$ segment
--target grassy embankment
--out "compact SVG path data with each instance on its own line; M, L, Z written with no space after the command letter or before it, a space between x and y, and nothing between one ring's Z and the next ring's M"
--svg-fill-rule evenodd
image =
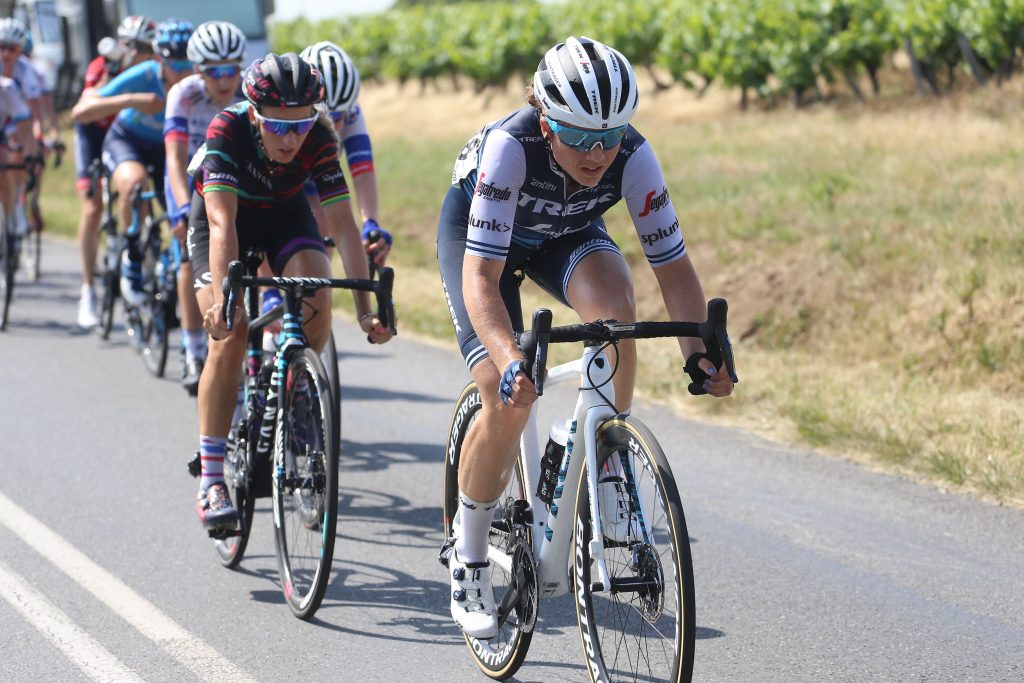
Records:
M646 89L635 124L652 141L663 167L707 295L727 297L741 382L733 398L721 402L687 397L674 343L652 344L641 368L641 394L670 400L683 412L738 424L781 440L800 442L1005 502L1024 502L1024 276L1024 193L1020 190L1024 157L1024 122L1019 115L1020 83L938 101L895 97L863 107L845 104L741 113L731 95L713 94L702 101L676 90L654 96ZM386 84L365 86L362 101L371 126L382 197L381 222L396 234L397 299L403 330L451 343L450 325L433 258L436 220L456 152L482 124L519 104L513 92L486 101L466 93L425 93ZM633 264L642 316L661 317L660 297L624 210L609 216L609 227ZM48 180L47 205L55 229L70 230L76 210L68 175ZM549 302L528 289L526 308ZM565 311L556 311L556 324L570 320Z

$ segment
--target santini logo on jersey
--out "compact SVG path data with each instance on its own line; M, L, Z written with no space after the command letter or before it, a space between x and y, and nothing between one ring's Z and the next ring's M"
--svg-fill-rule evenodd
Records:
M500 232L506 232L512 229L508 224L499 222L498 219L491 220L483 219L477 219L472 213L469 218L469 226L489 231Z
M677 232L681 228L677 219L672 225L667 228L660 228L654 233L646 233L641 235L641 240L644 244L649 246L654 244L664 238L669 237Z
M481 171L475 191L476 194L486 199L493 201L505 201L511 198L511 192L510 188L499 188L492 184L484 182L485 174Z
M647 194L643 211L637 215L644 218L652 212L656 212L668 205L670 200L667 188L663 188L661 194L656 196L656 191L652 191Z

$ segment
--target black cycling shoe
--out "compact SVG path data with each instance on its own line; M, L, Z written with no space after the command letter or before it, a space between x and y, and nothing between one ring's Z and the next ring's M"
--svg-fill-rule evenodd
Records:
M201 359L196 358L190 361L186 361L183 371L182 385L190 396L197 396L200 379L204 364Z

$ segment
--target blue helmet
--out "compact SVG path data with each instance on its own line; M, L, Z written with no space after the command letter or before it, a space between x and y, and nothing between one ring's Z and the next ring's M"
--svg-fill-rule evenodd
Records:
M152 44L154 52L159 56L165 59L186 59L189 40L194 30L192 23L184 20L174 19L169 19L160 23L156 29L156 34Z

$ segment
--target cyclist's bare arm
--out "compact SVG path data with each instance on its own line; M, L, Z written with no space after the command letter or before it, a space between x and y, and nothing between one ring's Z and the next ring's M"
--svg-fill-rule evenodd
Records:
M355 278L369 278L369 272L363 247L360 231L356 225L352 212L350 201L339 201L322 207L327 230L334 241L341 258L346 277ZM373 313L373 307L368 292L353 291L357 319L363 331L367 332L375 343L382 343L391 338L391 329L383 327Z
M210 233L209 244L209 263L212 280L212 287L205 287L204 291L210 291L211 298L206 300L209 307L204 313L204 321L208 331L214 339L222 339L228 335L228 330L223 317L223 295L221 284L228 273L228 266L231 261L238 258L238 245L236 227L238 201L236 193L223 191L205 193L204 197ZM243 307L237 307L236 312L236 325L241 316Z
M146 113L156 113L162 110L164 103L163 98L153 93L128 93L103 97L94 92L90 94L84 94L72 110L72 119L78 123L90 123L116 114L126 108L133 108Z
M360 174L352 178L352 184L355 190L361 216L364 222L369 219L377 220L379 206L377 186L375 172L371 170Z

